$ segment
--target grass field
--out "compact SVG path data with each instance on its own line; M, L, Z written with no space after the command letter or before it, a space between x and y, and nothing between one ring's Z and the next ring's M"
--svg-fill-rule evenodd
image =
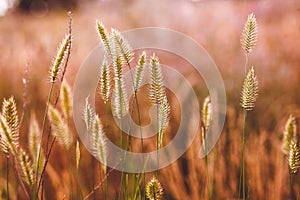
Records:
M299 121L300 117L300 96L299 92L300 78L300 2L295 0L285 2L277 0L271 1L156 1L136 1L99 1L85 4L73 11L72 33L73 39L70 60L65 77L72 89L79 68L91 50L100 43L96 28L96 20L101 20L108 29L115 28L121 32L131 29L145 27L165 27L184 33L192 38L205 48L217 65L224 81L228 103L225 124L221 137L212 152L208 155L211 195L211 199L238 199L241 161L241 152L243 121L243 111L240 105L240 93L244 79L245 56L239 40L249 13L254 12L258 26L258 42L249 56L249 68L254 65L259 84L259 95L254 109L247 114L245 154L245 170L246 190L250 199L300 199L300 189L299 172L293 175L293 184L290 190L288 158L282 151L282 140L286 122L291 114ZM31 113L35 112L38 123L41 128L48 94L50 88L49 73L60 42L68 30L68 18L67 11L49 11L41 15L12 12L0 18L0 100L8 99L12 94L15 98L19 117L24 110L24 119L20 127L20 146L29 152L28 139ZM76 131L73 120L71 118L68 124L75 140L67 151L58 142L54 143L44 179L43 191L45 199L81 199L78 187L84 198L88 195L103 177L103 171L98 168L98 164L80 142L81 157L78 169L78 177L72 173L75 167ZM201 135L199 129L199 134L191 146L181 158L169 166L159 171L159 180L164 191L163 199L208 199L206 165L205 160L198 157L198 152L201 146ZM25 199L24 190L19 182L14 165L13 154L9 160L9 179L6 176L7 159L5 153L0 153L0 198L7 199L7 180L9 180L9 192L11 199ZM173 64L192 81L193 87L197 89L200 106L208 93L207 89L202 79L198 82L192 71L186 70L177 66L180 61L158 53L161 63ZM171 104L171 115L168 127L169 132L165 139L166 144L172 140L178 126L178 110L175 97L168 93ZM108 175L108 199L117 199L120 190L121 172L113 171ZM23 110L23 77L28 65L27 106ZM119 137L115 125L111 125L108 137L114 139ZM94 199L104 199L105 188L95 190ZM156 144L150 140L145 143L146 150L155 150ZM51 103L53 104L60 85L59 81L54 87ZM97 101L97 112L105 107L99 95ZM145 175L147 182L155 175L154 171ZM45 135L49 132L49 121L46 121ZM30 187L25 184L25 188L29 191ZM108 120L112 116L109 111ZM134 140L138 146L140 141ZM148 119L144 116L142 121ZM133 190L130 185L129 192Z

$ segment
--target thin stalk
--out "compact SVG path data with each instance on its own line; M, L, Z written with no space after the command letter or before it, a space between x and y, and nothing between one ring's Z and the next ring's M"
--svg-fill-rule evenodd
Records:
M212 199L211 198L210 183L209 173L208 168L209 163L208 162L208 156L206 155L205 158L205 164L206 172L207 182L207 186L208 200ZM205 138L203 142L204 146L204 150L206 154L207 153L206 151L207 151L206 145L206 141ZM204 139L206 135L206 130L205 128L203 129L204 133Z
M38 184L39 170L39 166L41 154L41 149L42 145L43 137L45 131L45 127L47 115L50 102L54 86L54 83L51 83L50 90L49 92L47 101L45 110L43 119L41 135L40 144L38 147L38 152L36 168L36 174L33 195L34 193L33 197L35 200L38 199L38 191L39 189Z
M246 53L245 56L245 73L244 71L245 75L245 77L247 73L248 59L248 53Z
M290 200L294 199L293 198L293 183L292 185L293 179L293 174L290 170L289 174L289 178L290 176L289 180L290 194L289 193L290 197Z
M101 167L101 163L99 161L98 163L99 175L101 181L102 179ZM100 191L101 189L102 199L103 197L104 196L105 196L103 187L101 184L101 187Z
M156 179L158 179L158 175L159 163L159 155L160 157L159 148L159 137L160 133L158 133L157 136L157 166L156 175ZM157 126L159 130L159 104L157 104Z
M245 147L245 134L246 122L247 112L244 108L243 113L243 125L242 142L242 152L241 161L242 163L240 176L239 193L239 200L240 198L240 192L242 191L243 200L245 200L246 196L245 189L245 161L244 157L245 157L244 153Z
M7 197L8 200L10 199L9 192L9 158L7 154L6 159L6 183Z

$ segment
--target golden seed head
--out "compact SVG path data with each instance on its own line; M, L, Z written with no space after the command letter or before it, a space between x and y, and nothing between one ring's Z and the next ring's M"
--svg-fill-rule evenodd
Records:
M241 94L241 106L247 111L251 111L255 106L255 102L257 98L258 94L258 82L254 70L253 66L249 71L244 82Z
M101 96L104 101L104 103L107 103L109 99L111 92L111 78L110 74L109 67L106 57L105 57L102 64L100 71L99 77L100 87L100 92Z
M60 98L63 112L64 116L67 121L71 118L72 108L72 95L70 87L68 83L64 80L61 89Z
M158 141L158 148L160 149L162 145L163 141L163 137L166 131L168 123L169 123L170 117L170 106L168 102L167 97L165 96L161 104L160 103L158 110L159 108L158 123L159 127L158 134L159 134Z
M78 170L80 159L80 149L78 140L77 139L76 146L76 167Z
M34 172L33 168L32 163L27 153L21 148L18 157L18 162L20 166L22 174L22 176L25 181L28 185L32 187L34 183Z
M241 45L243 49L244 49L247 54L251 52L252 48L256 45L257 39L257 24L255 15L252 12L248 17L247 22L245 23L241 38Z
M151 58L150 64L151 66L151 75L150 86L149 95L150 101L154 104L161 104L165 96L166 96L164 87L163 78L161 71L161 68L158 57L157 58L154 54Z
M296 173L298 169L300 166L300 152L296 142L292 140L290 144L289 154L288 163L289 161L289 166L291 170L292 173Z
M146 197L150 200L160 200L162 198L163 194L163 188L162 188L160 183L154 176L146 185L145 191L146 193Z
M204 100L202 108L202 117L203 125L206 130L209 128L212 118L212 110L210 98L208 95Z
M52 126L52 133L57 139L60 144L67 150L71 147L73 140L72 134L71 133L67 125L64 121L61 115L57 109L50 105L49 106L48 117Z
M96 21L97 29L98 34L104 47L105 52L110 56L112 56L111 46L109 38L109 34L108 34L106 29L105 28L105 27L102 22Z
M57 53L57 55L54 60L51 70L50 76L50 80L52 83L56 82L57 79L60 75L61 69L67 54L69 53L70 49L71 39L71 35L69 34L67 34L63 40L61 44Z
M146 64L146 52L144 52L140 55L137 66L136 67L136 71L134 79L134 90L138 90L142 82L143 74L144 76L144 71Z
M284 130L282 146L282 150L284 154L288 155L290 147L290 145L291 141L295 139L297 131L297 126L295 117L292 115L290 115L285 125L285 130Z

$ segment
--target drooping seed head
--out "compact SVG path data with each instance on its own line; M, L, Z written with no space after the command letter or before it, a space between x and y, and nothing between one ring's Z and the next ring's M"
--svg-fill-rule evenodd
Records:
M163 141L163 137L166 131L168 123L169 123L170 117L170 106L168 102L167 97L165 96L162 102L159 106L158 109L159 109L158 122L159 127L158 134L159 134L158 141L158 148L160 149L162 145Z
M33 168L32 163L27 153L21 148L18 157L18 162L20 166L22 174L22 177L29 186L32 187L34 183L34 172Z

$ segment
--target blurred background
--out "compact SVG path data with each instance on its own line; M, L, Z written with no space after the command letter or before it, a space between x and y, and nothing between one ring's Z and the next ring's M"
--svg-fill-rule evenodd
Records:
M20 113L22 109L22 95L23 91L22 78L27 65L29 66L28 103L25 114L24 123L21 127L21 140L24 147L27 143L28 122L32 111L36 112L41 124L49 87L48 73L58 46L68 29L68 10L72 11L73 21L73 45L69 67L65 77L72 87L78 69L91 50L99 44L95 24L95 20L101 20L107 28L116 28L121 31L149 26L170 28L188 35L205 48L220 69L226 88L228 105L227 115L224 129L220 139L213 151L209 154L211 182L214 186L213 199L238 199L238 191L242 126L242 111L239 104L241 87L243 82L245 57L240 44L240 36L248 15L252 12L256 15L258 26L258 43L249 57L249 66L254 66L259 80L259 97L254 110L248 114L246 152L246 177L249 194L252 199L287 199L289 194L287 157L281 152L281 144L284 125L290 113L296 115L300 124L300 95L299 91L300 77L300 0L283 1L279 0L250 1L222 0L142 0L0 0L0 99L15 95ZM205 168L204 161L198 158L197 153L200 147L200 138L198 138L187 152L177 161L161 171L160 180L165 192L164 199L202 199L207 197ZM65 195L68 200L70 192L67 187L69 178L68 168L63 164L64 156L59 153L62 149L57 144L49 161L54 170L48 171L45 193L48 198L62 199ZM79 171L83 196L92 190L92 176L89 172L90 156L82 145L82 154L87 156L81 160ZM109 188L111 200L118 192L120 172L113 172L109 178ZM0 154L0 190L4 191L5 175L5 156ZM294 177L293 196L299 196L300 188L299 173ZM207 94L206 86L202 84L194 87L199 89L199 104ZM22 190L19 186L14 195L21 198ZM175 62L162 56L162 61ZM153 174L147 174L147 179L151 178ZM169 126L176 126L175 122ZM187 75L191 72L186 70ZM75 148L69 151L74 152ZM74 128L74 138L76 133Z

